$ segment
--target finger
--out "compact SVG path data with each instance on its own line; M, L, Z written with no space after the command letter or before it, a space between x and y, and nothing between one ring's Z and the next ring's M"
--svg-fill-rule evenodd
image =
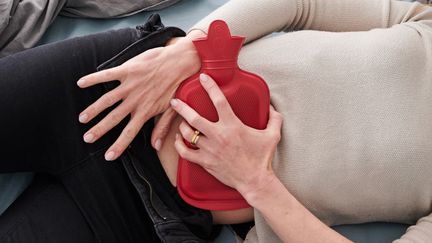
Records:
M202 117L194 110L192 108L182 101L178 99L172 99L170 102L172 108L189 123L189 124L205 134L208 135L212 134L211 130L213 126L212 125L213 123Z
M232 110L230 105L222 91L221 91L219 87L213 79L209 76L207 74L201 73L200 76L200 80L203 87L205 89L213 103L220 118L225 117L230 117L235 116L233 111Z
M132 109L131 105L123 101L120 105L113 110L97 124L90 129L90 130L85 133L84 137L84 141L88 143L92 143L96 141L110 130L117 125L129 114L131 109Z
M170 129L172 123L177 114L170 106L162 115L158 121L157 122L152 132L151 141L152 145L155 149L159 151Z
M122 70L120 67L116 67L104 70L87 75L83 77L78 80L77 85L81 88L85 88L96 84L101 83L107 82L115 80L120 80L123 75Z
M194 163L201 164L199 165L203 164L202 159L203 155L200 152L200 150L195 150L187 147L184 143L180 135L176 133L176 137L174 145L176 150L180 157Z
M118 87L106 93L102 96L96 101L79 114L79 121L82 123L86 123L90 121L100 113L107 108L110 107L122 99L123 95L123 90Z
M105 158L107 161L111 161L117 159L124 151L130 144L136 136L144 124L147 119L139 118L140 117L147 117L145 116L139 115L141 116L136 116L132 117L128 124L126 126L123 130L119 137L115 142L107 151L105 154Z
M192 139L194 135L194 130L184 121L182 121L179 126L179 129L182 136L185 140L191 142ZM205 145L208 145L208 139L203 135L205 134L200 134L198 139L195 143L195 146L199 148L208 147Z

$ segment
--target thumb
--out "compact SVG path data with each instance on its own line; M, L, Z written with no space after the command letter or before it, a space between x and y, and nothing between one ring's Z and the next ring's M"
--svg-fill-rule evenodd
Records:
M266 130L275 130L279 132L280 132L282 125L283 121L283 117L281 113L277 112L272 105L270 105L269 118L269 119Z
M152 132L151 141L152 145L156 150L160 149L169 131L172 122L176 116L176 113L170 106L162 115L158 121L157 121L155 126Z

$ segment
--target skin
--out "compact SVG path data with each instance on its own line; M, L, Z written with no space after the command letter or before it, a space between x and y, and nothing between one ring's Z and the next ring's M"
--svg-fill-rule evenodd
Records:
M176 187L177 171L177 167L179 156L174 146L176 134L180 134L181 132L179 126L184 123L184 119L179 116L175 112L176 116L168 132L166 137L165 142L157 153L163 167L172 185ZM239 223L246 222L253 220L253 208L246 208L246 209L226 211L212 211L213 221L214 224L235 224Z
M179 125L181 135L177 134L175 140L175 149L180 156L201 166L223 183L238 190L251 206L261 213L275 233L285 242L351 242L324 224L295 199L275 175L272 168L271 164L276 147L281 137L282 115L270 107L269 121L265 130L257 130L245 125L236 117L224 95L213 80L205 74L200 74L201 84L209 95L218 113L219 121L211 122L202 117L181 100L175 99L171 100L171 107L185 119ZM205 135L199 139L197 144L198 150L190 149L184 144L183 139L190 140L194 131L190 127L194 127Z
M198 71L200 67L200 60L192 43L193 39L205 36L202 31L192 31L186 37L174 38L165 47L157 48L147 51L135 57L118 67L98 72L82 77L76 84L81 88L86 88L93 85L114 80L119 80L121 85L103 96L80 113L79 119L80 123L88 123L101 112L122 99L121 105L117 107L97 124L83 135L84 142L92 143L96 141L116 125L130 113L131 119L116 142L106 151L105 156L106 160L115 160L128 146L146 121L155 115L158 121L153 131L152 143L157 150L161 163L171 182L175 186L177 170L178 155L174 148L174 142L175 134L180 132L177 128L181 120L177 114L169 105L169 101L173 96L180 82ZM231 224L249 221L253 219L253 212L251 208L232 211L222 211L212 212L214 224ZM182 56L182 62L177 62L178 56ZM114 156L110 158L110 151L114 151ZM158 73L150 72L159 69ZM174 123L173 120L178 117Z
M199 70L200 66L200 60L192 43L192 39L205 35L199 31L193 31L186 37L174 38L164 47L155 48L147 51L129 60L120 66L94 73L80 78L76 84L81 88L86 88L97 84L116 80L120 81L120 85L100 98L80 113L79 118L80 123L88 123L104 110L121 100L120 104L98 123L85 133L83 138L86 143L93 143L122 121L129 114L131 118L119 137L105 153L105 159L111 161L119 157L133 140L146 121L153 117L166 111L162 117L162 126L164 120L171 121L174 113L169 109L169 102L181 82ZM166 135L167 126L155 129L161 137ZM182 61L178 62L180 56Z
M89 143L95 142L130 113L131 119L119 137L105 154L106 160L115 160L128 146L146 121L152 117L158 116L158 121L153 131L151 141L172 184L175 185L178 156L197 163L222 182L238 190L251 206L261 213L275 233L285 242L350 242L321 222L296 200L274 174L271 164L275 150L281 136L282 116L271 107L267 129L257 130L246 126L235 116L226 99L214 81L205 74L200 74L201 84L208 93L218 113L219 121L211 122L201 117L192 109L180 100L172 99L179 84L185 79L198 71L200 67L199 57L192 43L193 39L205 35L200 31L191 31L187 37L173 39L166 47L156 48L145 52L131 59L121 66L88 75L78 80L77 85L82 88L113 80L119 80L121 84L113 90L107 93L80 113L79 122L88 123L102 111L121 100L120 104L97 124L84 134L84 140ZM228 224L248 221L253 218L252 208L240 210L212 212L215 223ZM191 139L193 131L191 127L197 128L202 134L197 144L198 150L189 149L182 141ZM182 61L178 62L178 57L182 57Z

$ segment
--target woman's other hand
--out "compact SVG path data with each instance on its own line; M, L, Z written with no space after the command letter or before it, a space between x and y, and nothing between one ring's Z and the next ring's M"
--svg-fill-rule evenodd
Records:
M129 122L123 130L119 137L110 148L105 152L105 160L113 160L119 157L133 140L146 121L152 117L163 112L169 108L169 101L173 96L179 84L185 79L198 71L200 67L200 60L191 40L204 34L200 32L191 32L188 36L184 37L173 38L166 47L163 47L151 49L129 60L120 66L98 72L82 77L77 83L79 87L84 88L97 84L116 80L120 81L120 85L105 94L79 114L79 121L83 123L89 122L104 110L120 101L120 104L116 107L105 117L97 124L84 134L84 142L93 143L122 121L127 115L131 115ZM163 119L166 120L166 114Z
M267 128L263 130L258 130L244 125L234 113L222 92L214 81L207 74L200 74L200 80L201 84L209 95L218 113L219 120L216 122L212 122L202 117L190 107L179 99L175 99L171 100L171 105L175 111L179 113L186 121L182 122L179 127L181 134L176 136L175 147L178 153L181 157L198 164L223 183L236 189L246 198L246 194L255 192L275 178L271 164L274 155L275 149L280 139L280 133L282 122L282 115L270 107L270 114ZM202 132L196 145L200 149L193 149L186 146L182 138L189 142L193 136L194 132L193 127Z

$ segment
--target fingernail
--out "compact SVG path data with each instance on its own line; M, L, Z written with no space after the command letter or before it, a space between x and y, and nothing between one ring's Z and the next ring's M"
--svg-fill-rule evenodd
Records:
M82 123L86 122L88 118L88 115L87 114L83 114L79 116L79 121Z
M91 133L89 133L84 136L84 141L88 143L91 143L94 139L94 135Z
M114 159L115 153L114 151L109 151L109 152L105 154L105 160L110 161L112 161Z
M204 73L201 73L200 76L200 80L204 82L208 81L209 80L209 76Z
M84 85L86 81L83 79L81 79L77 81L77 85L80 86Z
M157 139L155 143L155 148L158 152L160 150L161 146L161 139Z
M175 107L178 103L177 99L171 99L170 103L171 105L171 106Z

